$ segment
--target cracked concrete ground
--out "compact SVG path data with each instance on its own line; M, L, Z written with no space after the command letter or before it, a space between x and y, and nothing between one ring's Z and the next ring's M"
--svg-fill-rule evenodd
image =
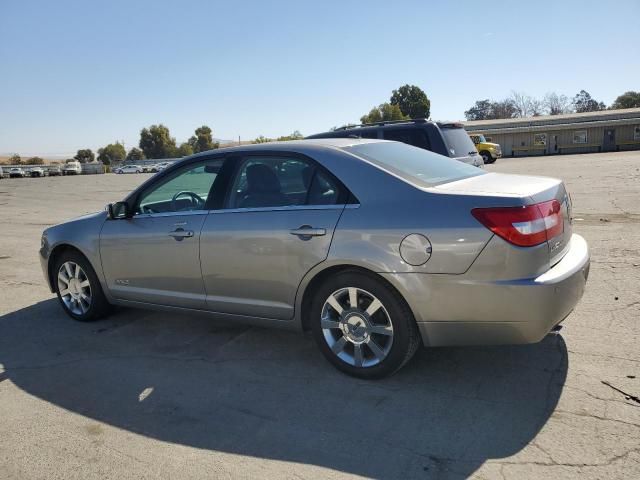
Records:
M565 179L574 200L575 231L587 238L592 252L591 272L584 299L566 321L562 333L531 346L423 349L412 362L394 377L372 383L342 376L325 362L308 336L148 311L122 310L109 319L89 325L69 321L45 287L36 255L41 231L50 224L103 207L140 183L147 175L0 180L0 479L189 478L343 478L359 476L381 478L583 478L592 479L640 478L640 404L633 400L640 392L640 152L619 153L499 160L489 171L549 175Z

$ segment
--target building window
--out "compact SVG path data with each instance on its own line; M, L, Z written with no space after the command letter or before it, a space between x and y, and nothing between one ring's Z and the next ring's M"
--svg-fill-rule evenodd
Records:
M634 133L633 137L634 141L640 141L640 125L638 125L634 127Z
M540 133L538 134L534 134L534 146L546 146L547 144L547 134L545 133Z
M578 131L575 131L573 135L573 142L574 144L578 144L587 143L587 130L582 130Z

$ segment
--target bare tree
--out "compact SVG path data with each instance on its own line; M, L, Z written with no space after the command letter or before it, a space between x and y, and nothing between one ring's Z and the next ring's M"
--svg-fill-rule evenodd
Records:
M512 91L509 98L515 109L515 117L525 117L542 115L543 110L543 105L541 101L522 92Z
M567 96L553 92L548 92L545 96L543 101L543 105L546 111L550 115L558 115L562 114L571 113L573 110L571 102Z

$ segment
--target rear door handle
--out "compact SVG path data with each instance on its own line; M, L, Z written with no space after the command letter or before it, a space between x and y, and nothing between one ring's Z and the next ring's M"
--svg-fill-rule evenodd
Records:
M289 232L293 235L298 236L303 239L317 236L322 236L326 235L326 229L322 228L314 228L308 225L304 225L296 229L293 229Z
M185 230L181 228L177 228L177 229L171 232L169 232L169 236L173 237L175 240L180 241L184 239L185 238L190 238L194 236L194 232L190 230Z

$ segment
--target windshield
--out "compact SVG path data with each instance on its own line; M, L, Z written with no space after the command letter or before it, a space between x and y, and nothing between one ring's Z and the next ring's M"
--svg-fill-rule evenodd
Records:
M474 144L467 133L463 128L455 127L441 127L450 157L463 157L478 154Z
M486 173L481 169L420 148L397 142L375 142L345 147L344 150L354 154L412 183L417 183L421 186L430 187Z

